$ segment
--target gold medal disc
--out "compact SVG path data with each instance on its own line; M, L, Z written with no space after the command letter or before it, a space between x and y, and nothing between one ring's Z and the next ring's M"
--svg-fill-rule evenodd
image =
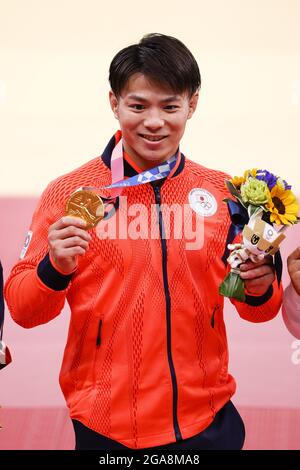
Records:
M84 190L80 190L73 193L70 197L66 205L66 216L78 217L84 220L87 224L85 229L88 230L96 226L99 221L103 218L105 213L104 204L100 196L92 191Z

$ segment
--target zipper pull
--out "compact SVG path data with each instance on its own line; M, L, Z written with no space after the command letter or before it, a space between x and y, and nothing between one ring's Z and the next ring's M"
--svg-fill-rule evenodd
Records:
M161 203L161 197L160 190L159 186L155 186L154 189L156 197L156 201L158 205L159 204Z
M213 310L212 316L211 319L211 327L214 328L215 322L215 315L216 311L221 307L218 305L216 305Z
M96 345L98 348L101 344L101 331L102 323L102 319L100 319L98 326L98 332L96 341Z

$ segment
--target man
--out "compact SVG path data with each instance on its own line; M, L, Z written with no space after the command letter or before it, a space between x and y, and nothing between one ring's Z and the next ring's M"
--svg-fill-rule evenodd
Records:
M285 289L283 301L282 315L286 326L289 331L293 335L300 340L300 247L299 247L291 253L287 260L287 266L291 281L288 287Z
M110 64L110 104L121 130L114 135L101 156L51 183L42 196L30 227L31 241L25 257L16 264L6 284L6 297L12 316L17 323L28 328L47 322L59 314L66 299L71 309L69 333L60 376L60 384L66 399L75 430L77 449L147 449L241 449L244 441L244 427L241 418L230 400L236 389L234 378L228 373L228 354L223 312L223 297L219 295L218 288L228 269L222 260L230 223L224 199L228 195L224 184L225 174L205 168L186 158L178 149L187 121L196 111L201 81L198 65L190 51L177 39L159 34L149 34L138 43L120 50ZM246 302L233 301L240 316L248 321L259 322L270 320L277 314L281 303L281 291L274 279L274 271L269 258L257 264L246 262L241 268L247 291ZM84 222L78 218L64 216L66 202L75 191L81 188L99 188L105 204L112 201L115 212L108 211L96 228L86 231ZM195 249L187 249L187 236L175 236L175 231L190 220L204 224L203 243ZM167 218L167 209L174 206L178 209L189 208L188 216L176 222ZM116 236L101 237L105 222L115 222L123 231ZM138 203L142 215L137 221L130 218ZM87 196L84 189L74 194L83 199ZM107 188L113 182L110 195Z

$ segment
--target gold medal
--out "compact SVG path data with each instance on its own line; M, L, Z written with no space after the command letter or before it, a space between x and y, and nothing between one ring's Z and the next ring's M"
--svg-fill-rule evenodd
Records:
M105 213L104 204L101 197L95 193L91 191L85 190L80 190L73 193L70 197L66 205L66 216L78 217L84 220L87 224L85 229L88 230L96 226L99 221L103 218Z

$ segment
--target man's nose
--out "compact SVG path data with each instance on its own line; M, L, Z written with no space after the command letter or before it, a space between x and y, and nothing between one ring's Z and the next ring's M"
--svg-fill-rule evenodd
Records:
M148 129L156 130L161 128L164 124L164 120L162 117L160 110L149 110L149 112L146 117L144 121L144 126Z

